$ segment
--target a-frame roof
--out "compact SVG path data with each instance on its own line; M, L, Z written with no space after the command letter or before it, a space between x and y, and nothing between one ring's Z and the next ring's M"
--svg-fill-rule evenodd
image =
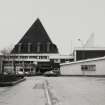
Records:
M49 37L40 20L38 18L32 25L22 38L15 46L11 53L58 53L58 49L56 45L54 44L53 43Z
M50 38L49 37L42 24L40 20L39 21L39 17L32 25L29 29L25 34L21 40L20 39L19 43L33 43L42 42L40 43L48 42L52 43Z

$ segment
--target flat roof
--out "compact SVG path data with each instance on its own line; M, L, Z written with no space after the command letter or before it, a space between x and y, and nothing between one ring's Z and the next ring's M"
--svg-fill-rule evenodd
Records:
M105 47L76 47L75 46L74 51L79 50L105 50Z
M89 59L76 61L72 62L62 63L61 66L66 65L76 64L81 63L94 61L105 60L105 56L103 57L101 57Z

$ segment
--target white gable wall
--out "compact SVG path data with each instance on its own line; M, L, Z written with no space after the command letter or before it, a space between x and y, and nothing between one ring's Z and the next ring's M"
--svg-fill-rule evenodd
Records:
M68 64L65 64L61 65L61 74L64 75L105 75L105 59L101 59L99 60L93 60L81 62L77 62ZM96 65L96 70L95 71L91 71L87 70L88 71L84 70L86 71L81 70L81 65Z

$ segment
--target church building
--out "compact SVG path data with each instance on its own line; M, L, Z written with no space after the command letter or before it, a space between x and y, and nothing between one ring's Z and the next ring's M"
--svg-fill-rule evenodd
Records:
M3 65L4 72L5 71L11 72L11 68L13 73L15 70L15 72L20 71L33 73L33 74L41 72L42 73L46 71L47 69L47 68L51 69L51 66L49 67L46 67L52 64L54 62L59 63L59 52L57 46L52 42L43 26L40 20L38 18L32 25L29 29L21 39L14 47L12 50L10 55L4 59L3 63L4 67ZM36 66L39 67L43 65L44 66L42 70L36 69Z

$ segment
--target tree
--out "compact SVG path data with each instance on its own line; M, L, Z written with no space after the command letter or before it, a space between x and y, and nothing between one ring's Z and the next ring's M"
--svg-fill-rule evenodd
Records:
M5 48L0 51L2 55L2 58L1 58L1 73L4 74L4 61L6 60L7 61L9 62L10 59L10 55L12 50L12 47L10 46L10 47ZM13 59L13 64L14 64L14 59ZM14 71L15 71L15 68L14 68ZM14 67L16 67L14 66Z

